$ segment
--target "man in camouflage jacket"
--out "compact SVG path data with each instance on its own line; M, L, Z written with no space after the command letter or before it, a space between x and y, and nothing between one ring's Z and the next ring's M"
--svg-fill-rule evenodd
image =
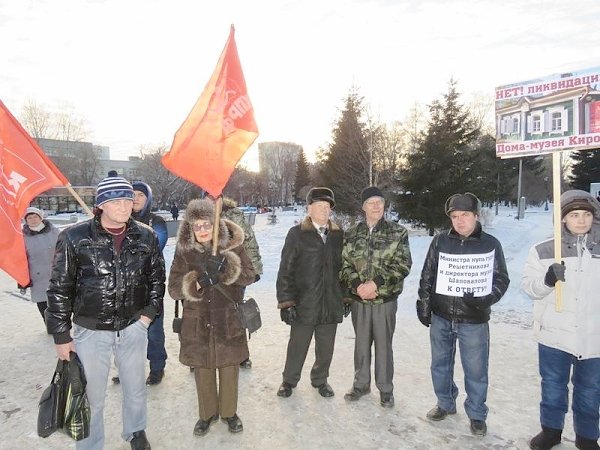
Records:
M394 406L393 387L393 352L392 343L396 320L397 299L403 288L403 280L409 273L412 262L409 247L407 230L399 224L384 219L385 201L382 193L377 187L371 186L362 191L361 198L366 220L349 229L345 235L340 276L349 296L354 300L351 309L353 326L356 334L354 356L355 375L352 389L345 396L346 400L355 401L370 391L371 346L375 343L375 383L380 392L381 406L390 408Z

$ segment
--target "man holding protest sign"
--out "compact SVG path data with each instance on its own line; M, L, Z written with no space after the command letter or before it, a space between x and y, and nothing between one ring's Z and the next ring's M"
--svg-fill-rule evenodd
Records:
M488 410L486 403L488 383L489 329L490 307L501 299L510 284L501 244L496 238L484 232L478 220L480 212L480 201L473 193L451 195L446 202L445 210L451 221L452 229L440 233L434 237L425 260L421 276L418 299L416 305L418 318L425 326L430 327L430 337L432 357L431 368L432 381L438 404L427 413L427 418L433 421L443 420L448 414L455 414L458 389L453 379L454 365L457 339L460 347L461 360L465 376L465 388L467 396L464 406L471 423L470 427L473 434L483 436L487 431L486 421Z

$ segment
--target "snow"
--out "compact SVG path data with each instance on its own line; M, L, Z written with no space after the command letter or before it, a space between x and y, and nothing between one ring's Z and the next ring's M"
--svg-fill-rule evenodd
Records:
M482 438L471 435L468 420L461 405L465 399L459 355L456 362L455 380L460 390L457 414L437 423L426 420L425 413L436 404L429 373L430 356L428 330L418 322L414 309L421 267L431 238L418 231L409 233L413 267L400 297L394 343L395 365L395 409L385 409L380 406L377 389L351 405L342 396L352 386L354 333L349 318L339 326L329 381L336 394L332 399L324 399L311 387L309 373L315 358L311 349L307 358L301 381L290 398L284 399L276 396L284 364L289 329L280 319L276 307L275 284L281 249L287 230L302 218L302 211L278 213L278 224L267 223L267 214L257 215L255 229L264 263L264 274L261 280L248 288L247 294L257 299L262 310L263 328L253 335L249 343L253 369L240 371L238 413L244 424L244 432L233 436L222 422L214 423L205 437L195 437L192 433L198 414L194 379L188 368L178 363L178 340L170 328L174 306L166 296L165 330L169 357L163 382L148 389L148 437L154 449L229 448L254 449L434 449L525 449L529 438L538 432L539 377L537 370L537 347L531 332L531 302L519 289L521 272L531 245L552 235L551 211L529 209L523 220L514 220L515 210L500 208L500 213L485 229L502 241L512 283L505 297L494 307L490 324L491 334L488 434ZM74 442L60 432L42 440L36 435L37 404L42 391L50 381L56 362L52 338L46 334L36 306L18 293L15 282L0 271L0 352L2 364L0 377L0 449L30 448L51 449L74 448ZM106 449L128 449L129 444L121 440L121 395L119 386L109 382L105 407ZM571 418L567 415L563 444L556 449L574 448ZM171 264L176 241L172 237L164 250L168 269Z

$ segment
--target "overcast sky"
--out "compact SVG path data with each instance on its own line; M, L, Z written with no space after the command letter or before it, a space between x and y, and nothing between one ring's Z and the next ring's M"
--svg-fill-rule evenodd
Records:
M168 145L207 83L227 39L230 23L236 26L236 41L260 133L257 142L277 140L301 144L311 160L315 150L330 142L332 125L352 84L358 87L375 116L386 122L404 119L415 102L426 105L446 91L449 78L454 77L466 100L473 92L494 95L494 87L556 73L600 66L600 0L503 0L262 0L216 1L185 0L0 0L0 98L18 118L25 99L32 99L50 109L67 104L88 121L93 143L110 147L113 159L121 159L138 154L139 145Z

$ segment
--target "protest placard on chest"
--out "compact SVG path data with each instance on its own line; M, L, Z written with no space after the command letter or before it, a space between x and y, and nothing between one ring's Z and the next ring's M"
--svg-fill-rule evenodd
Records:
M482 297L491 293L493 279L495 252L493 249L491 252L482 254L451 254L440 252L438 260L438 267L436 283L436 294L452 296L461 296L466 292L473 292L475 297Z

